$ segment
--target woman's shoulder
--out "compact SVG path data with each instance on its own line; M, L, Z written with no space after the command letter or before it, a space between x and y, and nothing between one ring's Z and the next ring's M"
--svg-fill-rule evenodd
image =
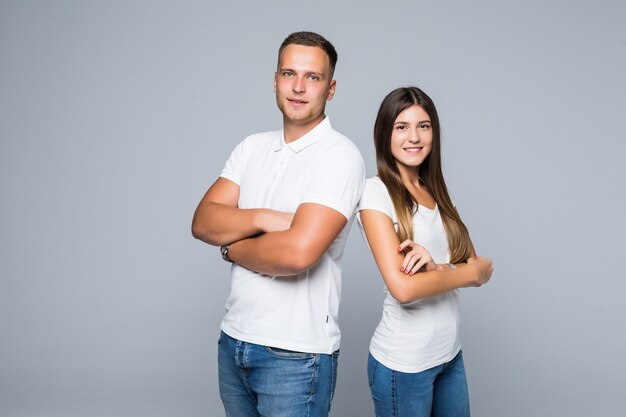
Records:
M392 212L392 205L389 194L386 187L379 177L375 176L366 180L364 190L359 205L359 209L376 209L388 213Z
M366 181L365 187L371 191L373 192L378 191L378 192L383 191L387 194L387 188L381 179L377 176L372 176L374 177L367 178Z

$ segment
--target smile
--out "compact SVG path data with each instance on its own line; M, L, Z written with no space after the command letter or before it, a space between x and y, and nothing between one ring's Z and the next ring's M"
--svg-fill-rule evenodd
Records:
M409 153L414 154L419 153L422 149L422 147L410 147L406 148L403 148L403 150Z
M291 99L287 98L288 101L293 104L298 105L303 105L308 103L307 101L295 99Z

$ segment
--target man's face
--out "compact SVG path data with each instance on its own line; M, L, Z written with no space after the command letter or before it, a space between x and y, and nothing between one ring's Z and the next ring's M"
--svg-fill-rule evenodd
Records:
M323 120L326 101L332 99L335 89L335 81L331 79L331 69L328 56L321 48L291 44L283 50L279 60L278 67L274 80L274 91L276 95L277 105L283 114L285 125L290 124L312 128Z

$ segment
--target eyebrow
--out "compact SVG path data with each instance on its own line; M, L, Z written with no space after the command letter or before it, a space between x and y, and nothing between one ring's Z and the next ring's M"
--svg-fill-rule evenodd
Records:
M394 125L399 124L410 124L410 122L404 121L398 121L394 123ZM418 124L428 123L432 123L431 120L424 120L422 121L418 121L417 124L420 125Z
M314 71L306 71L305 70L304 75L315 75L323 79L325 78L323 73L321 73ZM278 73L287 71L292 72L297 74L299 72L291 68L279 68Z

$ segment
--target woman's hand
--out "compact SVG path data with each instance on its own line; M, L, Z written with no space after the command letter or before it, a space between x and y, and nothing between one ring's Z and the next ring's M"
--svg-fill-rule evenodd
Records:
M433 271L437 269L437 267L427 249L411 240L406 240L398 247L398 252L404 253L405 257L401 266L400 271L407 275L413 275L421 269L424 268L425 271Z
M489 281L493 272L493 267L492 262L490 259L479 256L475 256L477 257L468 258L467 263L471 266L476 267L477 275L475 281L470 284L470 286L479 287Z

